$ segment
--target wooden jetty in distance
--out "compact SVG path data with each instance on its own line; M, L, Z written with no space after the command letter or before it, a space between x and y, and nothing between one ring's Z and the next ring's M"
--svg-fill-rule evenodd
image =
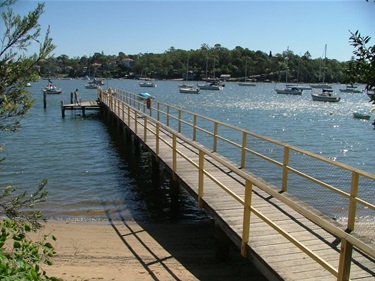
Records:
M79 110L82 112L82 116L85 116L85 111L88 110L99 110L100 107L99 106L98 101L87 101L78 103L64 104L62 100L61 102L61 106L62 118L66 117L65 116L65 111L68 110Z

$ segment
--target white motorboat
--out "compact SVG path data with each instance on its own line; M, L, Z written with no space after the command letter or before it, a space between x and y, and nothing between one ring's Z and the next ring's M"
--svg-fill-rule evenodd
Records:
M331 90L323 90L322 93L313 93L311 94L313 101L331 102L339 102L341 98L339 96L333 95Z
M145 82L141 82L139 83L140 87L157 87L157 84L153 82L147 81L143 81Z
M200 89L198 88L181 88L179 89L180 93L194 94L198 94L200 93Z
M45 88L43 88L43 92L47 94L60 94L62 93L62 89L53 84L51 80L49 80L49 81Z
M95 84L91 83L93 84L85 84L85 88L88 89L97 89L99 85Z
M212 82L208 82L204 84L197 84L197 87L202 90L223 90L224 86L223 84L219 82L214 81Z
M287 87L283 89L276 89L274 90L278 93L277 94L296 95L302 95L303 91L304 90L294 87Z

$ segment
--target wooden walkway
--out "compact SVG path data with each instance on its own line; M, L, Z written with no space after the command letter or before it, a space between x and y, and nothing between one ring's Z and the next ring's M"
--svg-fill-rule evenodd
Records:
M68 104L63 104L63 102L61 102L61 109L63 119L65 116L65 112L66 110L70 110L77 111L77 110L82 112L82 116L86 116L85 115L86 110L97 110L101 109L99 107L98 101L86 101L84 102Z
M337 227L333 234L323 228L335 229L336 222L326 217L259 178L244 169L240 170L232 163L223 157L206 149L201 145L188 139L179 133L162 126L159 122L126 103L119 101L114 97L102 96L103 106L124 125L133 132L136 136L149 150L187 189L198 201L200 205L207 211L226 234L238 247L244 255L248 257L269 280L348 280L347 269L340 270L340 265L345 264L344 258L340 254L343 250L342 245L348 241L356 241L355 237L342 231ZM350 280L375 280L375 274L374 249L373 245L364 245L365 252L355 248L346 264L350 265ZM324 228L313 221L323 221ZM307 218L306 213L310 214L315 219ZM341 238L345 236L345 241L341 244ZM299 209L306 209L302 215ZM251 211L251 215L245 211Z

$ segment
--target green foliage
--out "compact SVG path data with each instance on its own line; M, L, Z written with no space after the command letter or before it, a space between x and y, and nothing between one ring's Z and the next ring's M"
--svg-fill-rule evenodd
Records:
M53 277L48 277L43 269L43 265L52 265L52 259L56 253L55 252L51 242L57 239L52 235L45 235L40 239L42 240L34 242L27 235L32 231L32 227L27 223L18 224L15 221L7 220L0 222L1 233L0 234L0 280L31 280L35 281L44 280L59 280Z
M26 89L26 83L35 79L38 75L35 68L39 62L47 57L54 48L48 30L43 42L39 42L40 30L38 22L40 16L43 12L44 4L39 4L35 10L28 13L24 18L14 14L10 7L16 0L3 0L0 4L2 20L5 25L1 24L0 71L0 130L16 131L19 127L19 119L27 113L31 107L33 102L31 95ZM55 236L49 235L45 236L40 240L34 241L27 236L30 232L38 230L41 226L40 221L43 220L40 212L31 210L36 204L45 200L47 193L44 189L48 180L43 180L35 191L29 196L25 191L17 195L15 187L7 186L0 194L0 230L0 280L57 280L56 278L48 277L43 269L43 265L51 265L55 252L50 240L55 240ZM39 55L29 56L25 54L31 43L39 43ZM0 163L6 159L2 156ZM4 145L0 145L1 152Z
M369 92L375 88L375 45L371 46L367 46L372 37L366 36L361 36L358 30L354 33L351 32L350 43L356 49L352 52L355 56L355 61L353 61L351 65L352 67L348 69L348 72L351 77L354 77L354 82L362 81L366 84L366 88ZM373 93L371 97L369 102L372 102L372 104L375 104L375 94ZM372 124L375 131L375 120Z
M186 66L188 61L189 71L194 74L194 80L204 79L206 75L206 61L207 63L207 76L212 77L218 77L222 74L230 74L232 78L243 79L245 75L247 61L247 75L259 81L271 80L276 81L285 81L285 56L288 55L288 81L293 82L315 83L323 81L320 75L323 58L313 59L308 51L302 56L296 55L290 50L281 54L270 54L260 51L254 51L237 46L234 50L230 50L217 44L212 49L207 45L197 50L186 50L176 49L172 47L167 51L161 54L150 53L146 54L130 55L126 56L134 61L130 67L122 65L122 60L125 56L124 52L118 56L96 53L91 57L86 56L73 58L69 58L65 55L39 62L41 76L70 77L83 77L87 75L106 78L134 78L147 76L158 79L182 79L186 73ZM327 74L324 81L329 83L344 82L350 80L346 75L347 62L340 62L336 60L327 58L326 63Z
M33 100L30 93L26 90L25 86L27 82L33 81L38 78L37 68L37 63L45 59L55 48L49 35L49 27L42 43L39 40L41 30L38 21L44 10L44 4L38 4L37 8L23 17L14 14L10 7L16 1L12 0L2 1L0 5L3 11L1 15L3 23L0 30L1 34L0 59L0 130L7 130L14 131L18 129L19 125L19 118L25 115L32 106ZM27 56L26 52L28 48L32 43L39 44L39 55Z
M351 33L350 41L352 46L356 49L352 52L355 56L355 60L352 64L353 68L349 69L349 74L357 80L355 81L361 80L367 85L366 89L370 90L375 87L375 45L367 47L367 45L372 38L368 36L362 36L357 30L355 33Z

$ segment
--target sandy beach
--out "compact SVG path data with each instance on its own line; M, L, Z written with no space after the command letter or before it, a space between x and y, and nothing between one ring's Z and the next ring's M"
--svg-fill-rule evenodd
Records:
M266 280L248 261L240 256L240 252L236 247L231 247L230 258L223 261L218 260L215 256L213 225L211 221L188 223L149 223L141 225L134 221L94 222L70 222L48 221L44 228L40 231L38 235L51 233L57 237L55 244L56 255L54 259L54 265L44 267L48 275L60 278L69 281L98 280L125 280L129 281L150 280L217 280L235 281L248 280Z

